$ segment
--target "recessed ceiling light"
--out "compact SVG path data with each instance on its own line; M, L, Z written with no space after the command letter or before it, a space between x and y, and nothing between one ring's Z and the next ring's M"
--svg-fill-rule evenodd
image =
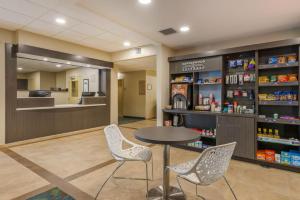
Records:
M180 31L183 32L188 32L190 30L189 26L182 26L181 28L180 26Z
M144 4L149 4L153 1L151 0L139 0L139 3Z
M90 67L90 64L85 65L88 67Z
M126 47L128 47L132 44L128 41L126 41L122 44Z
M68 62L65 63L69 65L72 63L68 61Z
M60 64L57 64L56 67L59 68L63 65Z
M44 61L48 61L48 58L44 57L46 58L43 58Z
M21 71L22 70L24 69L20 67L16 68Z
M55 21L56 23L62 25L66 24L66 20L63 18L56 18Z

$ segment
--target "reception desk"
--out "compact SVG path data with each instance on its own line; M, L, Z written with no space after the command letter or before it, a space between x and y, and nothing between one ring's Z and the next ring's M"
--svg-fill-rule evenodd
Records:
M90 128L97 127L109 124L110 118L109 110L109 106L105 104L92 104L88 105L70 104L65 105L58 105L50 107L19 108L16 109L16 133L9 138L10 142L36 138L41 137L53 135L57 134L81 130Z

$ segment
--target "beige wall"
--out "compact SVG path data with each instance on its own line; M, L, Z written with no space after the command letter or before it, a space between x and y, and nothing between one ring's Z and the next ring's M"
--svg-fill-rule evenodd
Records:
M156 118L156 81L157 83L156 72L154 71L146 71L146 99L145 118L148 119Z
M294 29L287 31L276 32L263 35L256 36L225 41L196 46L196 47L179 50L175 52L175 55L183 55L195 53L199 53L205 51L209 51L223 49L237 47L249 45L276 41L295 38L300 37L300 29L298 28L299 29Z
M52 38L25 31L18 31L17 34L17 42L20 44L24 44L48 49L67 53L84 56L88 57L107 61L111 61L111 54L100 50L82 46L80 45Z
M111 119L111 123L118 124L118 90L118 80L117 76L118 72L118 68L116 67L114 67L111 71L111 86L110 84L111 94L111 113L110 117Z
M40 74L40 89L43 90L50 90L50 88L55 88L56 86L56 73L50 72L41 71Z
M66 71L61 71L63 72L57 72L56 75L56 87L59 88L65 89L66 87Z
M147 95L139 95L139 81L142 80L146 81L146 72L144 71L135 71L137 72L132 72L124 73L124 88L123 109L123 115L125 116L140 117L145 117L146 96Z
M157 60L156 58L157 68L156 72L157 74L157 125L162 127L163 123L163 114L162 109L166 107L165 106L169 104L169 66L168 57L175 55L174 54L173 50L163 45L158 45L157 48Z

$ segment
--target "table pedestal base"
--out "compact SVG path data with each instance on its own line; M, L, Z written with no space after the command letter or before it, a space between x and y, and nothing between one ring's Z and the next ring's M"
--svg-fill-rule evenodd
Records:
M168 196L167 200L184 200L186 199L184 193L178 188L171 186L169 188ZM148 200L163 200L163 186L159 186L155 188L150 189L148 193Z

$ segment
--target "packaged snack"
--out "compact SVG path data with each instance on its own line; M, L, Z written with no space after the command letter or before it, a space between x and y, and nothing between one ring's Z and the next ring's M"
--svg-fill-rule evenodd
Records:
M248 65L248 69L251 70L251 69L255 69L256 61L252 58Z
M278 58L275 56L271 57L270 57L268 61L268 64L277 64L278 62Z
M297 74L288 74L288 80L289 82L293 82L298 81L297 76Z
M258 160L265 160L266 159L266 155L264 150L257 150L256 156Z
M288 75L278 75L278 82L288 82L289 80L289 79Z
M237 65L236 60L229 60L229 67L231 68L235 68Z
M243 69L246 70L248 69L249 60L248 59L244 59L243 65Z
M290 165L291 163L291 156L289 152L281 151L281 164L283 164Z
M271 77L270 75L270 82L277 82L277 76L276 75L272 75Z
M265 160L269 162L274 162L275 160L275 151L273 150L265 150Z
M270 82L270 80L268 76L260 76L259 79L259 83L266 83Z
M300 152L296 151L290 151L291 163L291 165L296 166L300 166Z
M288 58L288 64L292 64L296 63L297 59L296 55L289 55Z
M279 56L278 59L278 63L280 64L284 64L288 61L287 60L286 56Z
M280 163L281 162L281 158L280 154L275 154L275 161L276 163Z
M236 59L236 63L237 67L239 67L243 66L243 60L242 59L238 59L237 61Z

